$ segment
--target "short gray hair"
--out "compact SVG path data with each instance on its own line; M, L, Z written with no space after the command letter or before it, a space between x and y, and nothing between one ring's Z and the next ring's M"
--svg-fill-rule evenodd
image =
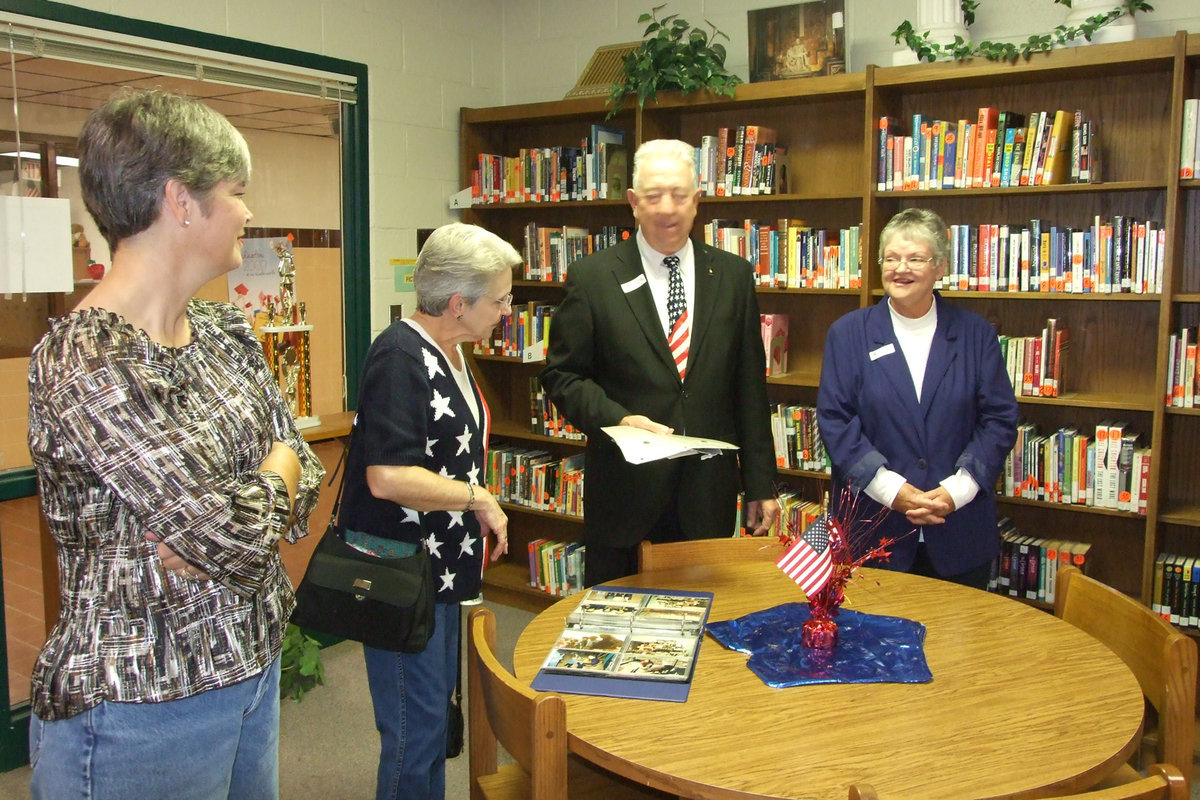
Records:
M879 242L879 259L883 258L886 247L895 236L899 235L907 239L929 245L935 264L948 265L950 254L948 228L944 220L935 212L925 209L910 208L901 211L891 218L881 231Z
M658 139L646 141L638 147L634 156L632 180L632 186L636 192L641 186L641 168L645 160L660 157L671 157L677 159L687 170L691 183L690 188L695 189L698 185L697 180L695 150L694 146L683 141L674 139Z
M444 225L434 230L420 251L414 273L414 286L420 311L438 317L447 307L453 294L460 294L470 303L474 303L486 294L496 276L523 263L523 258L508 242L479 226L457 222Z
M181 181L196 198L204 215L210 210L210 191L222 181L247 182L251 172L250 154L244 138L224 116L195 99L156 89L146 90L121 89L89 115L81 131L78 146L80 184L84 203L114 253L120 241L146 230L158 218L164 185L172 178Z

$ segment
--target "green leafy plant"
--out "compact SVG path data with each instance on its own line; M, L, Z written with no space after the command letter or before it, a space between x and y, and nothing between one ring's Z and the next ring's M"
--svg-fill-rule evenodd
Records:
M289 623L286 628L281 655L280 688L280 698L290 697L296 701L300 701L305 693L319 685L324 685L325 681L324 667L321 657L321 645L316 639L305 634L298 626Z
M744 81L725 68L726 48L715 40L723 37L726 41L730 38L706 19L709 31L693 26L676 14L667 15L660 20L657 15L667 4L662 4L639 16L638 23L650 22L644 33L641 45L623 59L623 77L613 84L608 103L611 107L607 118L614 116L622 107L627 97L636 96L639 109L647 99L656 100L658 91L677 90L685 94L701 90L708 90L721 95L732 97L736 86Z
M1048 51L1078 39L1090 41L1097 31L1127 14L1144 13L1155 10L1146 0L1121 0L1111 11L1091 16L1078 26L1057 25L1050 33L1032 35L1023 42L1014 44L988 41L975 43L956 36L954 42L944 45L930 41L928 31L918 35L909 20L904 20L892 34L896 43L905 45L924 61L935 61L939 58L961 60L979 56L995 61L1015 61L1019 58L1028 59L1035 53ZM979 5L979 0L963 0L960 4L965 23L969 26L975 21L975 12ZM1072 0L1052 0L1057 4L1071 7Z

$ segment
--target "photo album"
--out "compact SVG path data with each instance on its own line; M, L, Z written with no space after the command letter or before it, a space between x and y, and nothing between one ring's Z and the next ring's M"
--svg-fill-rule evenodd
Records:
M576 608L567 617L562 631L531 685L535 690L684 702L688 693L713 596L710 592L667 591L600 586L588 590Z

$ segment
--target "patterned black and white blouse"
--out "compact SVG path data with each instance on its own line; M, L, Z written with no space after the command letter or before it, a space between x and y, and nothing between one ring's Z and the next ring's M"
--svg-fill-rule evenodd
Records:
M371 345L364 368L355 427L348 459L340 521L345 528L412 544L423 544L431 554L437 602L458 602L478 597L481 587L484 545L475 513L460 511L421 512L372 496L365 480L366 466L419 466L454 480L481 484L488 424L487 407L472 377L469 382L481 416L477 422L442 352L403 319L389 326Z
M42 720L64 719L106 701L158 703L234 684L259 673L277 657L294 598L278 552L278 539L305 536L324 469L297 431L260 346L242 314L233 305L195 300L187 307L193 341L180 349L159 345L117 315L98 309L81 310L57 319L32 353L29 372L29 443L38 476L43 510L57 545L62 603L60 617L33 668L32 709ZM290 529L285 485L279 475L257 471L276 440L286 442L300 457L302 474ZM212 580L186 579L164 569L147 532L156 534L181 557L212 576Z

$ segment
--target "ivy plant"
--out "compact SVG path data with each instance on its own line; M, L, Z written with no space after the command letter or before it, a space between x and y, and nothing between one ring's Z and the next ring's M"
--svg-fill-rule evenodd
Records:
M305 693L319 685L325 685L325 674L321 654L321 645L316 639L306 634L296 625L289 623L286 628L281 655L280 684L280 696L300 701Z
M1121 0L1113 9L1105 13L1093 15L1078 26L1058 25L1049 33L1031 35L1026 41L1018 43L996 42L987 40L977 43L956 36L954 41L946 45L930 41L928 31L919 35L907 19L892 33L895 43L907 45L922 61L935 61L940 58L959 60L980 56L993 61L1015 61L1021 58L1028 59L1035 53L1048 51L1079 39L1090 41L1097 31L1127 14L1144 13L1155 10L1146 0ZM960 4L966 25L972 25L980 0L962 0ZM1072 0L1052 0L1057 4L1071 7Z
M716 39L730 39L711 22L705 21L709 30L693 26L676 14L669 14L660 19L656 15L665 8L664 3L639 16L638 23L648 22L640 46L623 59L621 78L613 84L608 103L610 107L608 118L613 117L630 97L636 97L639 109L648 100L656 100L658 91L677 90L685 94L705 89L731 98L742 79L725 68L726 50Z

